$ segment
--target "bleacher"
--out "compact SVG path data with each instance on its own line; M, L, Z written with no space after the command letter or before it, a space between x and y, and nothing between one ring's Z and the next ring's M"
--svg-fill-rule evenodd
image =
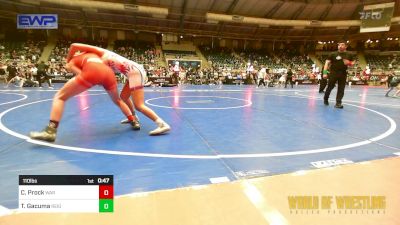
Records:
M212 62L212 67L215 69L223 68L236 70L239 69L245 68L245 62L242 58L235 55L230 49L224 48L212 49L208 47L199 47L202 52L202 53L206 58L209 62Z
M260 50L249 49L235 52L227 48L212 48L209 46L201 46L197 49L193 44L189 43L177 44L179 43L165 43L161 46L166 49L157 50L154 43L148 42L128 40L122 41L115 41L113 50L117 53L129 59L144 65L150 77L170 79L172 72L171 68L177 61L181 61L180 65L181 71L190 83L210 83L222 81L226 84L227 76L234 80L238 77L242 79L252 78L246 73L247 63L250 62L254 67L255 72L263 66L269 68L272 74L278 78L285 73L286 69L292 68L296 80L311 80L317 76L311 72L313 62L305 55L300 54L296 51L282 50L276 51L272 53L264 49ZM0 60L5 66L9 60L20 62L17 66L23 71L28 71L29 65L38 61L41 51L46 44L46 41L35 41L31 40L21 41L3 41L0 42ZM50 75L55 76L55 82L60 81L64 82L72 77L65 69L65 58L71 43L78 42L89 44L106 48L107 41L103 40L99 41L93 41L82 39L71 39L62 37L58 39L55 46L50 55L48 63ZM398 59L392 54L387 52L383 53L365 53L366 60L372 70L372 76L385 74L389 70L399 69ZM356 68L349 68L348 72L350 81L354 78L359 78L363 70L356 65ZM208 71L204 70L200 70L201 61L198 55L200 50L204 57L212 66ZM331 51L316 52L315 56L324 63ZM160 67L157 63L160 59L165 60L168 65ZM357 62L357 52L348 51L355 56ZM198 79L200 73L204 75L205 79Z
M11 60L33 62L31 63L36 63L40 56L44 46L46 45L46 41L38 41L40 42L30 39L24 41L11 42L9 41L0 43L1 47L0 48L0 60L5 61Z
M399 63L399 59L395 56L387 55L374 55L366 54L365 56L367 63L368 65L369 63L370 68L374 70L379 69L384 70L388 70L396 68L400 65Z
M119 54L123 56L140 64L142 64L146 66L147 67L157 67L156 63L156 59L160 57L160 55L156 50L154 44L149 42L142 42L126 40L118 40L114 42L114 51Z
M261 66L263 65L267 67L268 68L273 68L274 62L274 58L268 53L264 51L260 51L248 50L240 53L240 55L243 59L246 62L250 62L254 65L257 66Z
M25 79L32 79L32 74L30 70L37 64L43 50L43 48L46 44L46 38L39 32L28 33L22 32L18 32L12 35L7 38L3 39L0 43L0 63L2 70L0 75L2 81L5 81L8 76L7 69L9 67L15 67L17 71L16 75L18 75Z

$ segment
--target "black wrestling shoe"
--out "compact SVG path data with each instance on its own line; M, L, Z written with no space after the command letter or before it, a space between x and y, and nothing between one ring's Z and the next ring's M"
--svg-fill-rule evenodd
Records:
M329 105L329 101L328 100L324 100L324 105L328 106Z
M41 140L49 142L54 142L56 138L57 130L58 129L54 128L47 126L43 131L39 132L30 132L30 138L38 140Z
M336 103L334 107L336 108L343 109L343 105L340 103Z
M140 130L141 126L140 128L140 124L139 121L130 121L130 123L132 127L133 130Z

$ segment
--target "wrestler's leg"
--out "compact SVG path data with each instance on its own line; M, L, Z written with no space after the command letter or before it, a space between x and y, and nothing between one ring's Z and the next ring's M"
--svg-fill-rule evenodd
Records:
M73 78L66 83L56 94L53 99L53 102L51 111L50 116L50 120L56 121L60 121L64 110L64 106L66 101L70 98L81 93L82 92L90 88L90 87L83 85L80 83L74 78Z
M53 99L52 109L51 109L49 125L41 132L31 132L30 135L31 138L41 140L53 142L56 138L57 128L62 116L64 110L65 102L70 98L88 89L89 87L82 84L78 82L76 78L73 78L66 83L56 94Z
M130 83L126 82L121 91L120 96L120 97L125 103L129 108L130 109L132 114L135 118L134 120L138 120L136 121L139 122L139 118L138 117L135 113L134 106L130 98L131 96L129 85L129 84ZM129 123L129 121L127 120L122 120L121 123Z
M139 88L132 91L131 90L131 95L136 109L152 120L157 124L158 128L157 128L149 133L151 135L156 135L165 133L169 131L170 130L170 126L164 121L152 110L144 104L144 90L143 88Z
M108 94L114 103L120 108L123 113L127 118L128 122L131 124L133 129L136 130L140 130L140 125L136 120L136 118L132 115L131 111L128 106L119 96L118 90L116 84L115 86L108 90L107 91Z

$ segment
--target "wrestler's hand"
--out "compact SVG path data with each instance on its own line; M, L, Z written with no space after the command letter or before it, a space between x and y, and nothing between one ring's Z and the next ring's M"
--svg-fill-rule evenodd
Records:
M72 72L71 68L71 64L67 63L65 66L65 68L68 72Z
M72 54L71 50L70 50L66 58L66 62L69 63L72 58L73 54Z
M73 74L77 75L81 73L81 69L80 69L77 67L72 63L67 63L65 66L66 69L70 72L75 73Z
M348 66L354 66L355 62L347 59L343 59L344 64Z

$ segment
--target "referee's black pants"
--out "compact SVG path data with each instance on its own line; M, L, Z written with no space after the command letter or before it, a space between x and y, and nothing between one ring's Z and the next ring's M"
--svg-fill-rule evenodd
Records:
M347 76L343 74L330 74L329 76L328 87L326 91L324 96L324 100L328 101L331 92L332 90L335 86L336 82L338 83L338 88L337 92L336 101L337 104L341 104L342 103L342 99L344 95L344 93L346 81Z
M327 85L327 79L325 78L320 78L322 79L318 82L320 82L319 91L321 94L323 92Z

